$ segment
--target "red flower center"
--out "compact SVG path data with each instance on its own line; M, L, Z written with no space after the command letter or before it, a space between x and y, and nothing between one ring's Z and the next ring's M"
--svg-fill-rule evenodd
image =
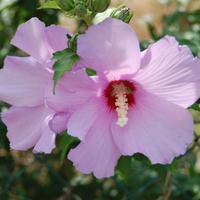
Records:
M118 95L121 94L126 96L128 106L135 104L135 102L133 94L136 89L133 83L127 80L114 80L116 81L111 81L109 85L107 87L104 92L104 96L107 97L107 101L108 105L112 110L117 110L115 109L119 106L116 106L116 102L118 98Z

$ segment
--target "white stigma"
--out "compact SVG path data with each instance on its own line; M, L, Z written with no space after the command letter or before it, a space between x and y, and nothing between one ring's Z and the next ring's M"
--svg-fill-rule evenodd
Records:
M116 100L115 105L117 106L116 111L118 115L118 121L115 123L121 127L123 127L127 124L128 120L127 113L128 115L128 102L127 104L128 99L126 97L125 92L121 93L116 94Z

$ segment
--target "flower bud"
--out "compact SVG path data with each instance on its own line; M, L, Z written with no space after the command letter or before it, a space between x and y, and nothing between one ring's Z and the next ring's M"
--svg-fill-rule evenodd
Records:
M93 0L91 1L91 5L92 11L93 11L97 13L98 12L103 12L104 11L109 7L110 3L111 0Z
M84 18L85 17L87 13L87 8L83 5L81 4L77 4L79 5L76 5L73 11L73 14L79 17L80 18Z
M59 7L63 10L68 12L69 11L73 9L75 2L72 0L56 0L57 3Z
M122 7L122 9L118 11L117 10L118 8L111 13L110 16L112 18L119 19L125 22L125 23L129 23L129 22L131 19L133 15L133 12L130 13L129 8Z
M69 34L67 34L68 40L67 44L68 48L69 48L73 49L71 50L75 52L77 51L77 42L78 36L81 34L79 33L76 34L71 37Z

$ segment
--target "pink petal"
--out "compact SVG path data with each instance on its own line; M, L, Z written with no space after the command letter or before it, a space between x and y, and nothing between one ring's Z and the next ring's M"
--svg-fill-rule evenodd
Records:
M51 129L50 131L49 122L55 114L55 110L54 112L53 110L48 108L49 109L45 109L45 111L41 117L41 136L39 140L35 146L33 150L34 153L43 153L50 154L52 150L53 149L57 146L55 146L56 133L54 133Z
M52 54L57 51L60 51L66 48L67 48L67 43L68 39L66 35L68 34L72 36L73 35L70 30L66 29L59 25L52 25L50 26L45 28L46 35L48 47L47 47L48 49L51 53Z
M67 127L68 127L68 134L78 138L83 141L87 140L85 138L91 128L91 126L99 121L98 117L100 116L107 117L107 114L109 114L107 110L109 110L105 101L104 98L100 97L95 97L85 103L74 111L74 112L69 120Z
M52 131L54 131L56 133L60 133L65 130L67 129L67 125L70 117L71 117L72 112L68 111L68 112L61 113L57 113L49 122L49 125Z
M140 51L139 42L137 37L135 33L130 26L120 20L118 20L111 18L107 18L102 22L97 25L92 26L87 30L85 34L79 36L78 39L77 54L81 57L81 61L77 62L77 67L85 67L90 68L94 70L103 72L110 78L120 79L121 75L127 74L131 74L135 73L138 69L140 65Z
M62 76L57 84L55 89L55 93L56 95L53 94L53 81L51 81L47 84L46 89L45 96L47 105L51 108L58 112L64 112L68 111L69 108L74 109L81 105L87 101L93 96L96 96L97 87L94 81L86 74L85 70L81 69L80 70L67 72Z
M139 152L143 154L149 158L153 164L159 163L164 164L171 163L174 157L184 154L189 144L192 142L193 138L194 127L193 120L189 112L183 108L163 99L152 94L144 91L143 92L141 87L140 90L138 89L134 96L135 96L136 105L129 109L128 114L129 122L122 128L114 123L112 125L112 134L115 142L118 147L123 155L132 155L135 153Z
M96 121L91 123L90 118L92 113L87 113L87 122L86 127L89 123L91 128L87 131L87 135L85 139L85 142L81 142L77 147L69 152L68 157L73 163L76 168L83 173L88 174L93 172L95 177L100 178L109 177L114 175L114 169L117 161L121 155L118 149L114 143L112 137L110 128L112 121L112 115L107 108L100 107L98 112L95 117ZM79 119L77 119L76 123L80 129L79 128L79 132L83 132L83 127L79 125ZM71 127L68 131L72 131ZM82 119L83 120L86 122L86 120ZM82 125L82 121L81 122Z
M193 104L200 96L200 59L194 58L189 48L186 45L180 46L174 37L166 36L154 44L149 45L148 49L142 53L141 69L134 79L138 82L148 91L176 104L186 108Z
M47 108L43 105L35 107L32 108L28 107L12 107L7 111L2 113L2 121L6 124L8 131L7 136L10 142L10 147L11 149L20 150L26 150L36 145L41 136L41 117Z
M40 20L36 18L33 18L28 21L27 22L20 25L14 37L10 43L24 51L28 54L32 56L40 62L42 63L52 58L52 52L53 52L67 48L67 40L68 40L66 36L67 33L71 35L71 32L67 29L62 28L61 26L57 26L53 25L49 27L46 28L44 23L40 21Z
M52 79L53 73L49 69L44 67L37 61L31 57L11 57L7 56L4 62L4 68L0 70L0 99L10 104L17 106L36 106L44 104L44 89L45 85L48 81Z

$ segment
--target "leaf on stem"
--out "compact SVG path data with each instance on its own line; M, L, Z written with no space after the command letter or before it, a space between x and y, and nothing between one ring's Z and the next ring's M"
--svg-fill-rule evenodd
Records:
M62 164L64 159L67 151L71 143L72 144L74 142L79 142L79 139L75 137L73 137L67 134L67 131L66 130L59 134L59 135L63 136L61 141L59 145L59 149L61 150L61 166Z
M198 104L196 103L193 104L193 105L188 108L190 108L196 111L200 111L200 108Z
M117 165L115 169L116 173L119 174L124 181L127 182L129 177L130 177L131 171L131 157L129 156L121 156L117 163Z
M67 71L71 71L72 69L72 67L75 62L80 60L80 57L70 48L65 48L67 49L53 53L53 58L51 59L56 59L58 60L54 63L53 68L55 70L53 78L54 82L54 87L53 92L55 95L55 87L58 81L63 74Z

